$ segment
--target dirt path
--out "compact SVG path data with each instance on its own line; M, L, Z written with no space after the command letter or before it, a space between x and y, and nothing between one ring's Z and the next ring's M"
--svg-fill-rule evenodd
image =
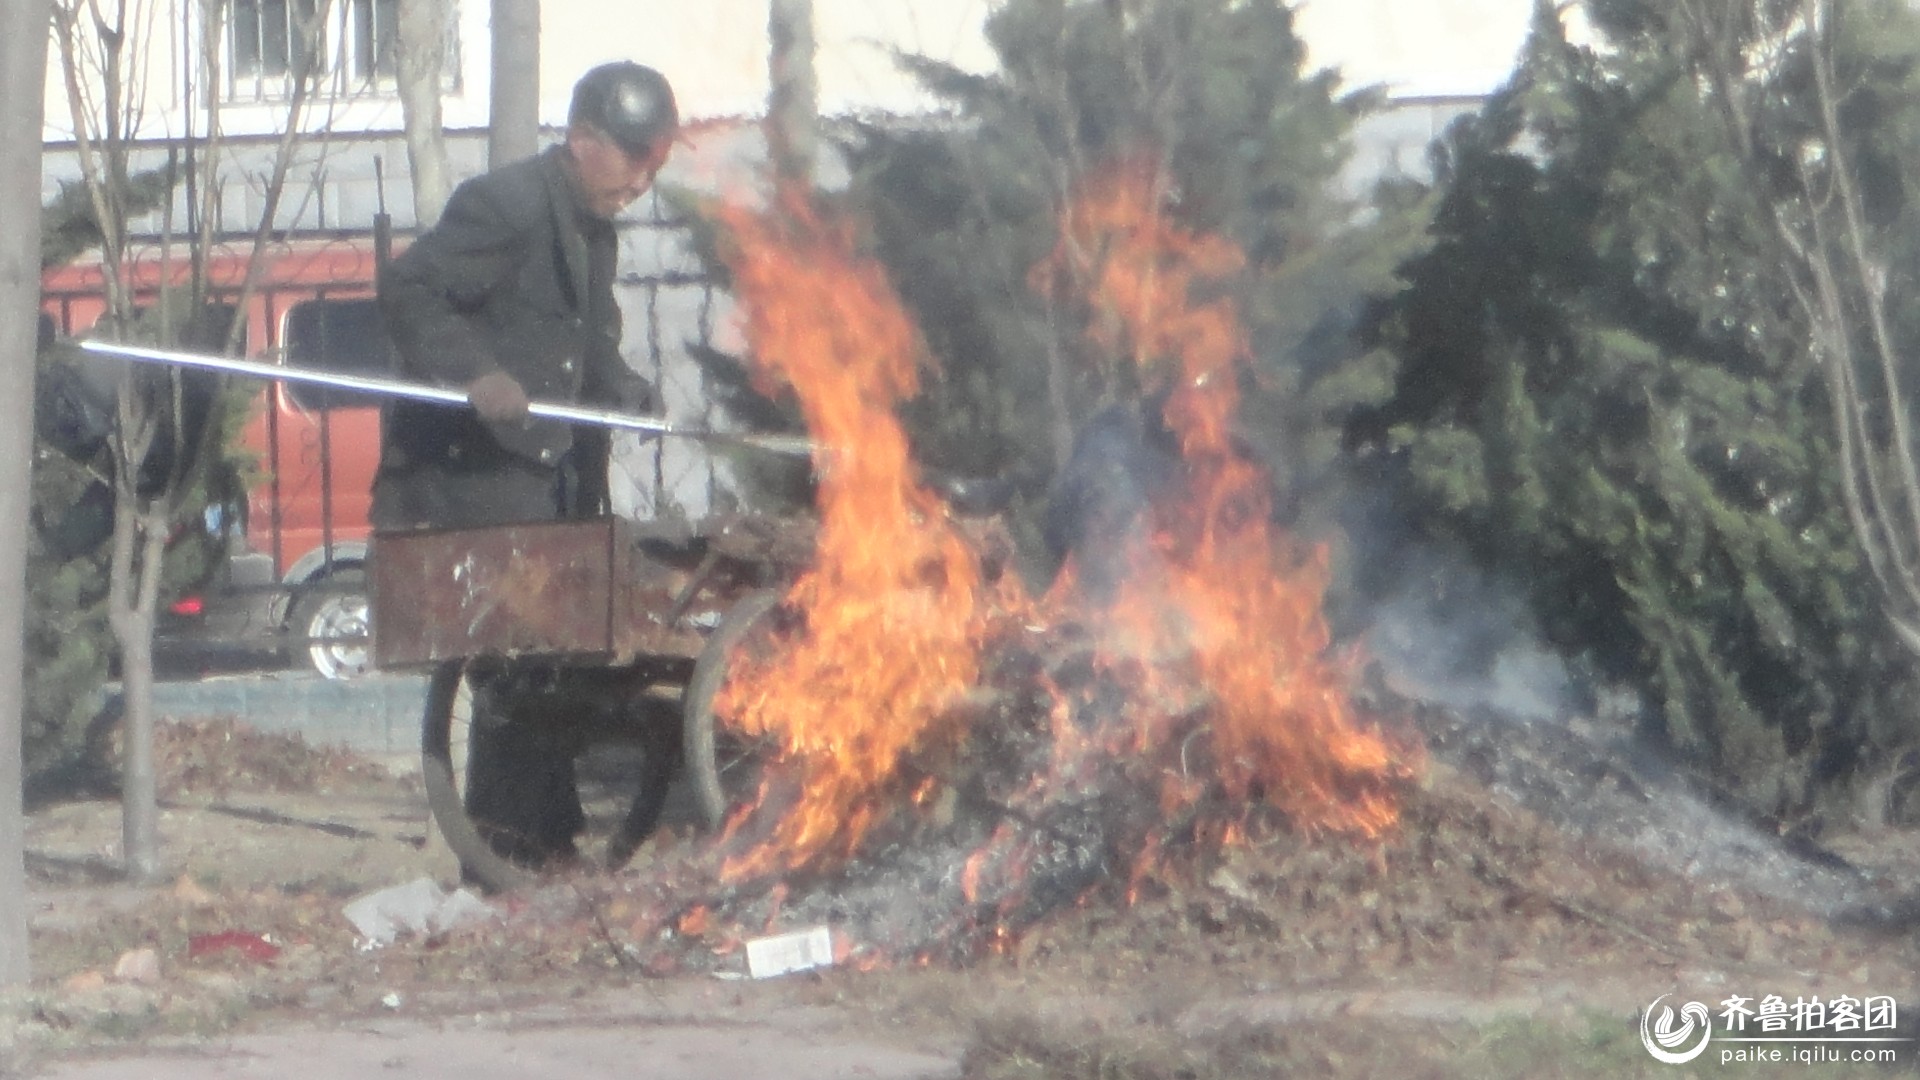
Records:
M303 1026L190 1041L163 1041L126 1056L55 1064L41 1074L49 1080L188 1080L192 1078L354 1080L387 1073L436 1080L619 1076L688 1080L810 1080L852 1076L891 1080L929 1080L960 1075L953 1058L881 1044L848 1029L843 1015L827 1007L795 1003L793 993L763 986L736 993L684 982L620 995L608 994L532 1007L458 1012L454 1000L435 1001L430 1008L445 1014L431 1019L377 1018L323 1027Z
M1089 1078L1325 1076L1682 1076L1651 1058L1639 1042L1638 1012L1661 995L1716 1004L1728 996L1888 996L1900 1002L1903 1039L1920 1007L1920 954L1905 928L1841 928L1761 893L1658 874L1599 850L1442 769L1409 808L1399 838L1374 851L1282 839L1243 849L1201 880L1153 879L1132 907L1090 904L1061 911L1004 951L959 970L903 964L747 981L736 953L708 957L718 975L653 967L630 947L646 925L591 882L562 883L502 906L497 924L366 950L340 912L356 896L426 876L452 887L453 860L431 842L418 784L352 759L210 728L173 747L162 837L178 878L162 888L134 888L117 879L118 805L104 801L60 803L31 815L28 834L34 890L34 986L0 1004L0 1077L119 1078L415 1075L473 1080L510 1076ZM237 937L269 943L271 957L203 946ZM1742 1071L1743 1076L1806 1075L1791 1062ZM1886 1075L1841 1064L1822 1076ZM1900 1044L1900 1063L1920 1067L1912 1044ZM698 842L670 831L661 845ZM1876 850L1912 846L1891 835Z

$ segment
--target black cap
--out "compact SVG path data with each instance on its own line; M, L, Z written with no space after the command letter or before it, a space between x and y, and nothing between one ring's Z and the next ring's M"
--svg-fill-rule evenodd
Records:
M658 71L627 60L597 66L582 76L575 86L568 118L570 125L585 125L607 136L630 155L649 154L661 143L674 137L678 127L677 107L670 84Z

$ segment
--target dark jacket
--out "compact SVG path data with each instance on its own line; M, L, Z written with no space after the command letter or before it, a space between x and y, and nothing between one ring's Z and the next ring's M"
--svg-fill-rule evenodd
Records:
M620 356L621 319L612 291L618 247L614 226L583 211L564 167L564 147L555 147L538 156L498 168L457 187L439 222L385 269L378 287L382 313L397 348L401 376L457 389L496 369L512 374L532 399L642 411L650 407L650 387ZM380 472L375 484L375 524L384 527L477 523L444 519L422 489L455 478L465 487L491 473L514 472L518 481L499 492L504 504L481 515L490 520L537 520L562 514L560 503L531 496L540 486L528 479L551 471L557 484L561 465L580 442L601 460L582 464L604 476L605 437L548 419L494 425L469 409L396 401L387 407Z

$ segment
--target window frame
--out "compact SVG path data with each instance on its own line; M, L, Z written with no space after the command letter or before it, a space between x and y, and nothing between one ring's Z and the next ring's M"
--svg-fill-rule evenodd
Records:
M289 367L334 374L392 378L392 342L374 296L319 296L303 298L288 305L281 317L280 352ZM282 387L289 403L302 411L313 412L379 407L383 399L378 393L288 381ZM329 333L337 330L331 320L346 317L330 313L357 310L370 313L370 327L357 328L350 346L372 345L371 354L356 346L335 350L328 345ZM319 341L307 341L302 322L311 315ZM362 361L348 367L332 361L334 356L359 356Z
M345 98L369 94L389 97L398 94L397 58L389 43L397 38L400 0L231 0L221 33L222 101L228 104L250 104L286 101L292 96L298 55L296 20L305 11L322 20L314 70L316 98ZM456 93L460 85L459 5L456 0L449 9L442 82L443 93ZM244 51L241 46L243 28L252 27L254 42ZM270 32L276 23L285 23L276 39Z

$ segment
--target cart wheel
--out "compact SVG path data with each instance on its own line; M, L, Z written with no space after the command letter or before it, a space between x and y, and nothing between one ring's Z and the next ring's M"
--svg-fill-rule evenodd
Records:
M467 813L455 778L451 750L451 735L455 702L466 668L465 661L449 661L435 667L427 689L422 732L422 769L429 807L448 844L464 868L486 888L495 891L511 891L532 883L535 875L496 854L476 830Z
M729 609L697 659L684 695L684 760L702 816L710 829L719 829L735 802L753 796L762 746L730 732L717 732L713 709L715 698L726 679L731 653L751 636L756 627L767 629L766 616L782 601L782 592L770 589L747 594Z
M679 715L672 702L626 691L615 677L598 691L584 690L589 700L609 702L582 731L583 746L611 741L638 744L643 755L631 802L607 842L606 870L622 868L658 824L679 755ZM427 690L422 736L423 774L431 813L466 872L491 891L510 891L536 880L536 873L497 854L480 834L466 810L451 751L458 690L469 669L466 661L452 661L435 668Z

